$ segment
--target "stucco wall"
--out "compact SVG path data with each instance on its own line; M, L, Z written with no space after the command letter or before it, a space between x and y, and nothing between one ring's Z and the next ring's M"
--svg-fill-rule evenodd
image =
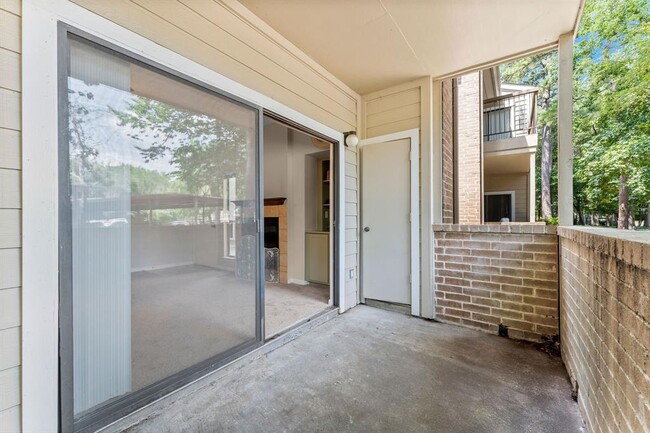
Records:
M21 0L8 0L0 2L0 431L20 431L20 373L21 355L20 350L21 326L21 149Z
M609 229L587 228L561 228L557 229L560 237L560 296L562 356L578 396L578 403L589 432L613 432L646 433L650 431L650 241L645 234Z

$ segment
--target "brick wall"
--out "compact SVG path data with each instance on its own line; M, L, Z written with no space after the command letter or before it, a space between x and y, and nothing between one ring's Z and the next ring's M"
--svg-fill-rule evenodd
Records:
M458 324L498 334L499 324L507 326L509 337L538 342L544 338L558 335L558 239L554 226L536 225L448 225L434 225L436 317L439 321Z
M454 92L453 88L454 84L454 80L450 79L442 82L442 183L443 188L442 195L442 201L443 223L454 223L454 132Z
M457 130L457 160L456 164L457 174L457 212L459 224L480 224L482 220L482 187L481 183L482 175L481 124L482 116L481 73L477 72L460 77L457 82L456 104L457 108L456 126Z
M562 355L573 384L578 392L578 403L589 432L650 432L650 235L631 232L593 228L560 228L561 315L561 333Z

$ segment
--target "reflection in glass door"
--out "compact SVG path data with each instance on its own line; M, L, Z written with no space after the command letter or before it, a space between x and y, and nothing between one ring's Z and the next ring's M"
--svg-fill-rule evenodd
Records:
M132 402L192 372L261 343L261 333L258 217L259 213L258 164L259 110L180 80L103 48L72 36L68 39L66 95L68 131L61 143L63 179L61 237L68 242L61 261L70 263L66 290L72 305L72 355L62 354L72 365L72 409L76 422L124 400Z

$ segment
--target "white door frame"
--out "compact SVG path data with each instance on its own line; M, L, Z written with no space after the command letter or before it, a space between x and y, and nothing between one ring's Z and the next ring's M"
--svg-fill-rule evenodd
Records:
M361 140L359 144L360 149L369 145L404 139L410 139L410 245L411 254L410 256L411 290L411 314L414 316L420 316L420 252L419 248L420 224L419 193L419 164L420 130L418 128L408 130ZM365 302L365 297L363 293L363 267L360 265L360 296L361 302ZM363 185L360 181L360 199L362 196ZM363 215L361 210L360 221L363 221ZM363 255L363 245L360 250L360 255ZM363 153L360 151L360 158L363 158ZM363 166L361 162L359 166L361 170ZM362 203L359 209L363 209ZM363 240L361 236L361 244Z

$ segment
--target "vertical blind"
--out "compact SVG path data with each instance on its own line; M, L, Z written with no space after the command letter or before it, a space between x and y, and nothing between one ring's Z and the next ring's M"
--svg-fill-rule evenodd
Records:
M104 179L90 167L84 166L83 155L102 145L103 135L94 132L92 124L105 115L103 108L93 104L99 94L130 90L130 65L116 57L71 39L70 44L70 76L68 80L71 116L70 134L84 134L84 142L71 140L78 148L71 148L71 174L73 301L74 313L73 318L74 412L78 414L98 404L131 391L131 235L128 223L130 216L130 171L126 165L114 167L112 177Z

